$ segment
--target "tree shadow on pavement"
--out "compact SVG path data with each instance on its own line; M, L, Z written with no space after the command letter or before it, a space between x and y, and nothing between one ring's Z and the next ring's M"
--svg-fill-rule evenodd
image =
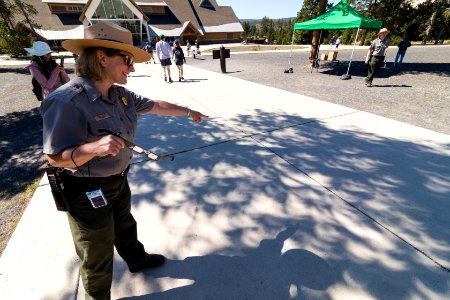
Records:
M139 226L144 226L140 235L141 241L151 247L146 239L162 229L146 219L160 219L160 225L178 241L167 240L171 245L167 255L175 259L159 270L146 273L148 283L146 295L139 294L144 299L153 299L154 294L163 299L177 297L182 290L194 296L183 299L196 299L214 290L201 291L207 278L213 278L211 283L221 282L223 300L251 291L270 293L270 284L262 284L257 291L258 282L266 283L276 279L275 284L283 299L292 276L300 281L302 295L319 299L331 299L336 289L378 299L397 299L443 297L450 287L448 279L450 232L447 214L450 208L450 168L449 145L384 137L353 127L338 130L331 127L332 120L308 122L294 115L258 111L228 120L234 124L243 124L254 129L264 128L264 132L227 141L179 154L173 163L141 163L134 165L129 177L133 191L133 203ZM140 126L140 138L152 145L161 143L162 154L196 148L191 144L209 144L211 136L220 136L227 126L210 123L203 125L148 118ZM272 262L273 255L247 257L261 240L267 240L288 228L295 223L299 228L289 235L289 250L278 252L282 257L290 250L305 254L309 259L298 259L294 274L284 272L279 257ZM312 291L300 277L300 272L315 272L315 265L328 264L333 280L331 289ZM126 268L122 267L116 272L113 285L132 294L133 284L128 278ZM193 279L194 284L187 287L167 288L158 280L170 280L164 276ZM245 273L244 266L258 261L261 266L270 263L263 271L251 268ZM231 263L236 278L229 277L228 267ZM154 135L178 130L178 134ZM195 258L181 253L194 252ZM275 266L279 266L279 271L272 273ZM187 266L197 267L186 271ZM116 264L124 266L119 259Z
M2 191L0 200L5 201L13 194L21 192L26 185L38 178L42 176L42 168L44 165L44 159L42 153L42 121L39 108L37 108L27 111L16 112L0 116L0 134L1 138L0 151L0 191Z

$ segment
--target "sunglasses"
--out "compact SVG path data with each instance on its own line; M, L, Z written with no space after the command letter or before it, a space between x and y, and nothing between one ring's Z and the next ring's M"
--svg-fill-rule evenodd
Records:
M125 63L128 67L130 67L134 64L134 60L133 57L126 54L120 53L119 50L113 49L103 48L99 48L104 51L107 56L119 56L123 58Z
M134 60L133 57L130 56L125 54L119 53L117 53L114 55L122 57L124 60L125 64L129 67L130 67L134 64Z

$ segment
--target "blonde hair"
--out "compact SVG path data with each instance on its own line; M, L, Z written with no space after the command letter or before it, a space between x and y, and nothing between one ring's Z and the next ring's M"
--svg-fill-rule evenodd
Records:
M77 58L75 67L77 76L85 77L95 81L101 80L106 77L104 68L100 64L97 57L97 51L104 51L110 49L98 48L86 48L78 58Z

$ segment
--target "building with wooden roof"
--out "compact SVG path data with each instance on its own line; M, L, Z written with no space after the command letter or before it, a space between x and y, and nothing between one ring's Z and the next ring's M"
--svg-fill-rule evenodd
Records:
M137 46L155 38L161 34L186 41L200 40L204 43L224 43L240 41L240 34L244 31L231 6L219 6L216 0L76 0L22 0L23 2L31 5L36 8L37 14L32 17L37 25L34 29L39 39L48 40L61 40L77 38L83 38L84 27L95 23L100 20L108 20L128 29L132 32L134 42ZM22 26L31 27L24 21L18 21Z

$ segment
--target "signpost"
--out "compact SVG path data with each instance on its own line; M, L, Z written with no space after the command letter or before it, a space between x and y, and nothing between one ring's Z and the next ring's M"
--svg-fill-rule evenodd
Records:
M220 59L220 64L222 73L226 73L226 63L225 59L228 58L230 58L230 49L225 49L224 46L221 46L219 50L213 50L213 59Z

